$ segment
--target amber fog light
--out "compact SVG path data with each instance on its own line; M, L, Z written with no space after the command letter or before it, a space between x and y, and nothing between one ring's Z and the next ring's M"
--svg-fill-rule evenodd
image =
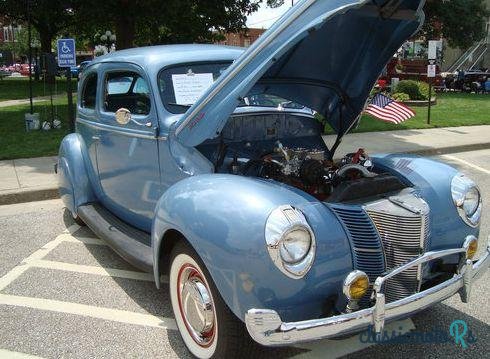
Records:
M467 236L464 243L464 247L466 250L466 258L469 259L473 259L478 249L478 241L476 237L472 235L468 235L470 236Z
M363 272L358 270L354 270L348 275L344 281L343 290L344 295L350 300L360 300L367 292L369 288L369 280L367 275Z

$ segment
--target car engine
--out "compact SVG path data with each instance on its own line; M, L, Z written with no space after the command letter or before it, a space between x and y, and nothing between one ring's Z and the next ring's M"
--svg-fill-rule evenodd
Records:
M328 198L337 186L343 182L364 178L371 178L378 175L371 171L373 164L363 149L359 149L356 153L348 154L336 163L327 158L324 149L289 148L284 146L278 140L273 151L263 154L258 158L249 160L245 165L240 166L235 157L230 166L230 172L237 174L252 175L277 181L296 187L310 194L320 200L324 200Z

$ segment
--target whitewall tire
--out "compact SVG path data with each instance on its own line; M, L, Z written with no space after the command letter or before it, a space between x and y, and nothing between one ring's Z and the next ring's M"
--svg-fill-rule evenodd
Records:
M246 331L244 325L229 309L222 299L210 275L202 261L192 248L184 241L179 241L172 250L169 275L169 288L172 307L179 332L185 344L191 353L198 358L219 358L232 357L237 358L250 355L258 345L253 342Z

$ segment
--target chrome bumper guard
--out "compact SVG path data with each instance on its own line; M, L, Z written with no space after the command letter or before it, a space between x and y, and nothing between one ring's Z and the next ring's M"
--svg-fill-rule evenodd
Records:
M459 292L463 302L468 303L472 282L484 274L490 263L490 246L488 246L482 258L475 262L468 260L454 277L433 287L399 300L385 304L385 296L383 292L383 283L388 279L414 266L442 257L466 252L465 248L428 252L406 264L396 268L383 277L378 277L373 286L373 291L376 303L373 307L341 315L326 318L287 323L283 322L276 311L265 309L250 309L245 316L245 321L248 332L255 341L265 346L273 346L290 345L296 343L334 337L366 329L371 325L379 335L383 330L385 321L391 321L401 317L405 317L422 310L434 304L442 301Z

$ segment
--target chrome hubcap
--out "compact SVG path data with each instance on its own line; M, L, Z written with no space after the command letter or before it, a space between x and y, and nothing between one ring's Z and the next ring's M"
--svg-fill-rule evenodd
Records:
M201 275L194 267L189 265L182 268L179 277L179 303L183 319L189 332L198 345L202 346L206 346L211 344L214 338L214 319L215 317L214 308L210 293Z

